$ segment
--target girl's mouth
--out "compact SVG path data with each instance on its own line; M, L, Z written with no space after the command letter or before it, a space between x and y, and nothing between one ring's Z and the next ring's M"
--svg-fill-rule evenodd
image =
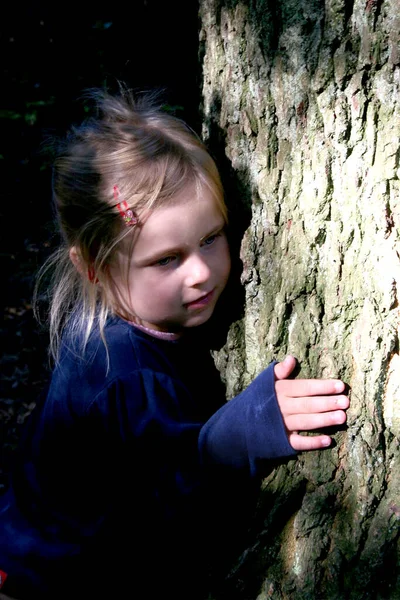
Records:
M208 305L209 303L212 299L214 294L214 290L212 290L208 293L200 297L194 301L185 304L185 307L188 308L192 309L201 308Z

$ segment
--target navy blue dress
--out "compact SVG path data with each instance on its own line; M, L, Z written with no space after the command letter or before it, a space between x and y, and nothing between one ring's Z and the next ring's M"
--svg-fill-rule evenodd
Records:
M296 454L289 444L275 396L273 365L261 373L247 389L229 402L225 402L224 389L209 351L196 331L173 342L157 339L116 317L108 322L105 331L108 353L98 333L91 337L83 360L73 342L65 343L47 393L32 413L18 452L9 488L0 500L0 570L9 575L2 591L22 599L101 598L123 596L148 600L167 594L177 598L202 597L202 585L213 561L221 561L224 551L221 545L229 529L233 531L244 513L266 459L292 456Z

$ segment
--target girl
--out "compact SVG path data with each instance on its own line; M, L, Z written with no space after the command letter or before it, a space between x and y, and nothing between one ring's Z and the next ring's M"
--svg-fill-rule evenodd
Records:
M336 380L289 380L296 362L293 356L264 370L246 390L227 403L206 342L212 316L230 275L230 257L226 232L227 212L217 168L201 141L183 122L158 108L148 97L135 101L125 92L120 97L98 94L99 117L73 129L54 164L54 198L64 242L51 261L56 268L51 291L50 330L51 348L56 362L49 389L31 416L16 462L11 484L0 506L0 574L4 594L23 599L97 598L136 597L145 600L172 594L174 598L204 598L206 573L215 558L221 560L226 553L218 543L245 512L245 504L263 471L264 460L296 456L297 451L324 448L332 442L327 435L302 436L297 432L345 423L348 403L343 382Z

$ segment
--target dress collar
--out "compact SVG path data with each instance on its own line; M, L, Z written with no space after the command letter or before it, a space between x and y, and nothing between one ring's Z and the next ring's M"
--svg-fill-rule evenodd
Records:
M181 338L182 334L178 333L160 331L149 328L135 322L128 321L128 323L142 331L153 337L169 341L175 341Z

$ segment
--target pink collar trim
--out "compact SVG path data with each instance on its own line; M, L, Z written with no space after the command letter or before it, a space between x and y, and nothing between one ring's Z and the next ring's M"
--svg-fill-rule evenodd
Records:
M128 321L128 323L142 331L153 337L169 341L174 341L180 339L182 334L178 333L169 332L165 332L152 329L131 321Z

